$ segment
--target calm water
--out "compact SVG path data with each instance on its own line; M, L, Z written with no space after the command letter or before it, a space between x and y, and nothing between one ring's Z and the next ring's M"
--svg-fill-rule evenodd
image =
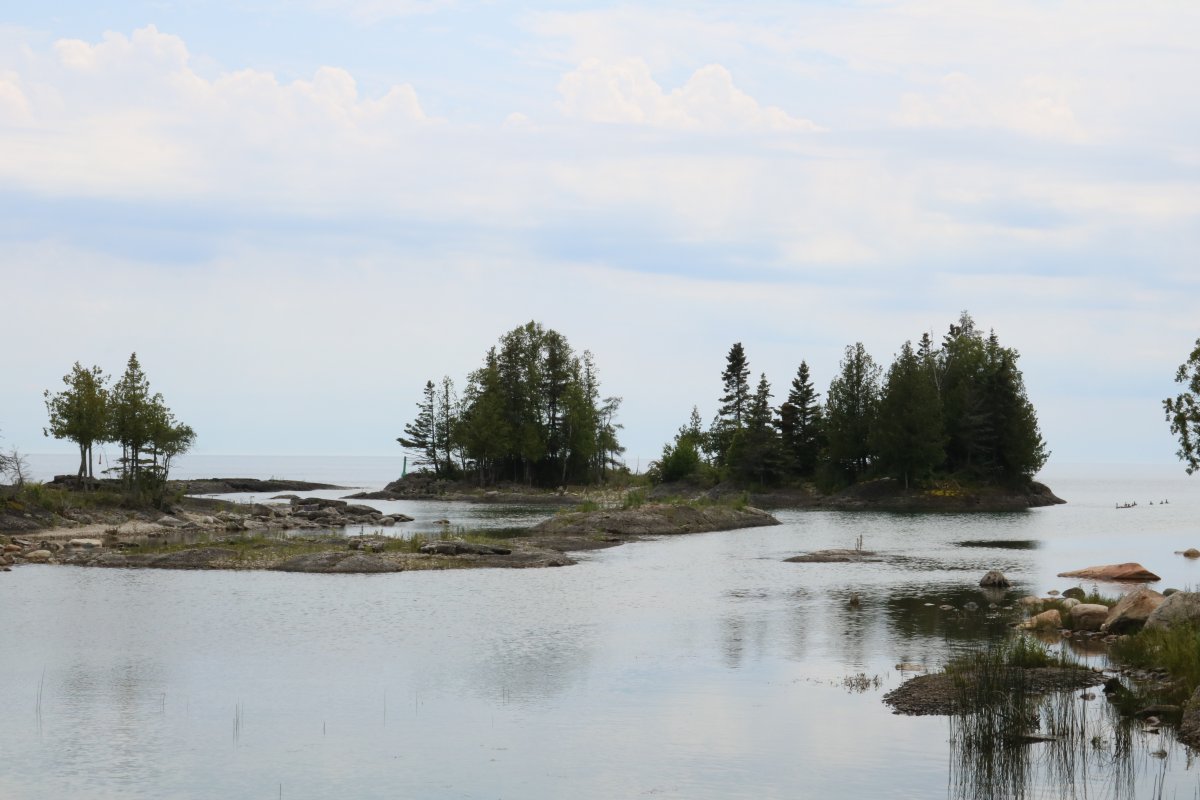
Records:
M980 778L972 756L951 745L948 719L892 716L880 698L904 678L893 667L901 661L938 665L955 652L1005 632L1001 621L938 611L936 605L982 601L975 584L986 569L999 568L1020 584L1013 595L1067 587L1056 571L1136 559L1165 577L1161 586L1200 587L1200 566L1172 553L1200 543L1200 492L1175 468L1051 472L1044 477L1070 505L1009 515L905 515L780 512L781 527L663 539L587 554L573 568L345 576L97 570L28 566L0 575L5 710L0 719L0 798L633 798L730 798L1003 796ZM1132 733L1119 760L1107 745L1065 777L1035 744L1018 790L1032 797L1177 797L1196 798L1200 767L1170 736ZM503 524L548 512L480 507L381 503L425 520L446 516L458 525ZM887 565L786 564L782 558L811 549L851 546L860 534L866 547L889 555ZM879 681L862 692L845 686L845 678L862 673ZM1137 499L1139 508L1116 512L1114 502ZM310 470L303 477L355 482ZM862 597L860 610L846 605L851 591ZM1087 713L1103 718L1102 698Z

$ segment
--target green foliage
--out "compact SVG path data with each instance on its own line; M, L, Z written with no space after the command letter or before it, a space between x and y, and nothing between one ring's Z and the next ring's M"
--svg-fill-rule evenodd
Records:
M1187 625L1176 625L1166 629L1142 630L1134 635L1122 638L1111 645L1111 653L1115 660L1138 669L1166 670L1174 682L1173 697L1169 698L1177 702L1187 700L1200 684L1200 628Z
M781 477L784 458L778 435L773 423L773 411L770 404L771 392L765 374L761 374L756 390L751 400L744 426L734 433L726 459L731 475L737 480L744 483L754 482L761 486L777 484Z
M80 455L79 478L94 477L92 466L92 447L95 442L105 441L108 432L110 399L106 384L108 379L97 365L85 370L79 362L75 362L70 373L62 377L67 389L52 395L48 389L43 393L49 419L47 427L43 429L44 435L60 439L68 439L78 444Z
M909 342L905 342L900 353L889 369L871 436L872 444L882 466L895 477L903 479L907 489L911 480L923 480L945 461L945 438L935 376L918 358Z
M852 482L865 475L874 457L870 434L875 422L879 403L881 370L860 342L846 348L838 376L833 379L827 394L826 413L827 457L835 469L846 475Z
M1185 463L1185 470L1189 476L1200 469L1200 385L1200 338L1197 338L1194 348L1186 361L1180 365L1176 373L1175 381L1186 386L1184 390L1174 398L1163 399L1165 415L1171 431L1179 440L1178 458Z
M814 390L807 363L802 360L786 400L780 407L778 425L780 436L784 471L795 476L812 478L815 474L824 445L824 420L818 399L820 395Z
M622 505L622 509L627 510L639 508L647 502L647 492L643 489L635 489L626 493Z
M444 377L440 389L428 381L416 420L408 425L398 442L416 452L438 475L452 475L458 470L473 470L482 485L506 478L546 486L593 482L604 479L617 466L617 457L624 450L618 442L616 417L621 401L619 397L601 397L593 358L589 351L577 356L564 336L533 321L506 333L486 355L484 365L469 376L461 401L455 398L451 380Z

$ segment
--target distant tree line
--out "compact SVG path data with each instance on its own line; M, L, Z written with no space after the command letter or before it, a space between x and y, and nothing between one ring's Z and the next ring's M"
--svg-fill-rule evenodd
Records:
M749 365L742 343L735 343L727 353L719 411L707 429L702 428L699 410L694 408L689 423L681 428L653 467L657 479L672 481L698 475L764 486L808 479L829 490L867 478L888 476L903 480L906 486L940 475L955 475L971 481L1017 484L1028 482L1049 457L1031 404L1027 398L1016 350L1002 346L993 331L985 337L965 311L938 345L925 333L915 347L906 341L885 373L860 343L848 346L823 404L813 386L807 362L801 361L784 402L773 407L771 387L764 373L751 390Z
M397 441L417 457L416 465L444 478L473 477L484 486L503 479L543 486L598 482L619 463L617 458L624 451L616 435L622 426L615 421L621 397L601 397L599 379L591 352L576 353L563 335L532 321L505 334L486 354L482 367L469 374L461 395L456 392L453 380L447 376L438 383L427 381L417 406L417 413Z
M86 486L94 484L93 449L96 444L112 443L121 445L121 455L115 470L127 490L134 492L149 491L160 501L173 459L189 450L195 442L195 433L191 427L176 420L160 393L153 393L135 353L130 356L124 374L110 386L108 377L97 365L87 370L77 361L63 380L66 388L58 393L43 392L49 419L44 436L73 441L79 448L80 462L77 474L80 483Z

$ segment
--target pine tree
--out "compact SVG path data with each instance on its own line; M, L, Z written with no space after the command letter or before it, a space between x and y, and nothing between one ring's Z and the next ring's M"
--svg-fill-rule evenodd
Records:
M120 443L122 447L121 470L127 488L133 489L139 487L142 452L150 437L150 418L148 411L151 401L149 383L134 352L128 360L126 370L113 387L110 397L109 432L105 439Z
M416 452L416 466L433 465L435 475L440 475L438 452L438 442L436 412L436 387L430 379L425 385L421 401L417 403L418 413L413 421L405 425L403 436L396 438L402 447Z
M762 373L756 390L749 403L744 427L734 433L728 457L730 470L743 481L754 481L761 485L773 484L778 480L782 461L778 437L773 422L770 384Z
M800 477L813 477L823 445L823 424L819 396L812 384L807 363L802 361L792 382L787 399L780 407L778 420L785 471Z
M751 398L748 380L750 371L742 344L738 342L732 345L728 354L726 367L722 373L724 394L721 398L722 405L720 411L721 417L731 423L734 429L743 428L749 408Z
M882 469L895 477L903 478L906 490L913 479L920 480L930 475L945 460L945 440L936 385L931 372L923 368L920 357L913 350L910 342L905 342L900 353L888 371L872 434L873 446Z

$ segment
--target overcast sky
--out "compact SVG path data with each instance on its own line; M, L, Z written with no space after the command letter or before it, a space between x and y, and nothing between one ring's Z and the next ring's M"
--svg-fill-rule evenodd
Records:
M925 1L553 4L419 0L85 2L9 3L0 13L0 423L3 444L38 454L72 449L42 437L43 399L76 360L117 374L136 350L153 386L197 433L199 453L390 454L427 378L464 377L503 332L534 318L595 353L605 393L624 396L622 419L631 458L655 456L695 404L711 419L729 344L743 342L755 377L765 371L779 400L803 358L824 393L846 345L859 340L885 366L906 339L941 335L963 308L1016 350L1054 462L1173 462L1175 449L1160 407L1200 328L1200 3Z

